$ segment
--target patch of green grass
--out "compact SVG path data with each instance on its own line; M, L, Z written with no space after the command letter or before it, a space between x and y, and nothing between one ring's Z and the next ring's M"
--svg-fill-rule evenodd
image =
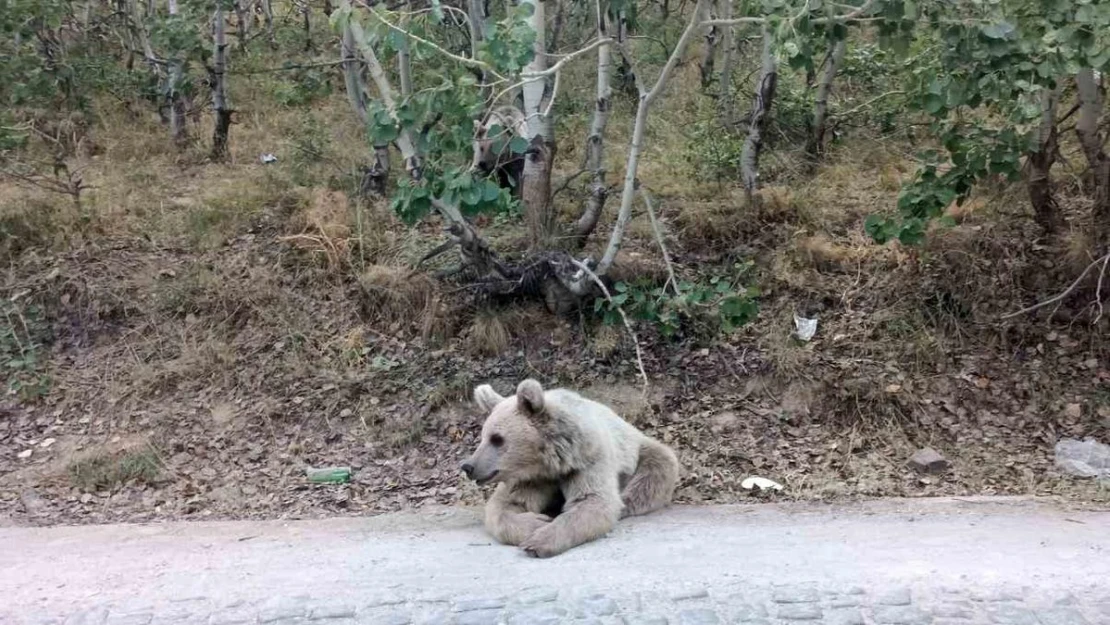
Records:
M0 369L3 373L8 391L17 394L27 402L44 396L51 386L51 377L45 372L46 366L43 360L43 353L48 337L48 329L41 312L36 306L25 304L4 298L0 300Z
M140 483L151 483L160 475L163 465L154 449L147 445L142 447L114 453L98 453L73 461L68 467L68 473L73 484L82 491L89 492L111 490L132 481Z

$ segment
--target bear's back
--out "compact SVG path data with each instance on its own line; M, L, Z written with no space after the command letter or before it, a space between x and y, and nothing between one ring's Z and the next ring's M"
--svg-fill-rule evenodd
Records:
M582 433L582 435L607 448L608 454L618 465L621 472L630 472L634 470L638 461L640 447L645 436L636 428L623 419L607 406L582 396L576 392L565 389L555 389L545 393L545 402L557 408L563 417L572 421Z

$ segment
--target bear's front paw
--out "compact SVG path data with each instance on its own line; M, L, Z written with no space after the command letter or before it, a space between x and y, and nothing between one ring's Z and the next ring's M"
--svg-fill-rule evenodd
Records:
M547 515L530 512L525 512L515 515L513 522L517 529L517 533L525 539L531 536L537 531L547 526L553 519Z
M549 558L563 551L557 547L557 539L556 528L550 525L545 525L534 532L524 541L519 546L530 556L540 558Z

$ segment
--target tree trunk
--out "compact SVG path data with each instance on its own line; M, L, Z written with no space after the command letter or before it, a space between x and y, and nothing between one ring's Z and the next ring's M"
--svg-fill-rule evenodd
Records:
M607 124L611 106L612 90L611 86L612 54L611 44L604 44L598 47L597 86L594 114L586 147L587 152L586 167L592 174L591 190L586 207L575 226L575 237L577 245L581 247L595 229L607 199L608 189L605 183L604 144L604 134ZM599 14L598 35L602 38L606 36L604 14Z
M216 118L213 139L211 157L215 160L223 160L228 155L228 140L232 114L227 95L226 74L227 69L225 27L224 13L221 2L217 1L213 19L213 105Z
M484 0L468 0L467 7L467 13L471 44L471 58L478 58L479 45L487 38L486 18L488 17ZM491 90L486 72L482 70L475 70L479 82L482 86L480 90L480 97L483 102L489 102Z
M759 174L758 169L764 134L769 120L777 82L777 61L774 55L774 42L771 30L767 24L762 25L762 68L753 101L748 135L741 152L741 167L742 179L749 204L753 202L758 183Z
M236 38L240 49L244 48L246 44L247 38L250 28L250 22L248 18L247 11L244 5L245 0L232 0L232 7L237 21Z
M459 244L463 265L481 276L493 275L503 277L507 271L470 223L465 220L457 206L448 204L439 198L432 198L432 205L449 225L447 229ZM399 122L398 107L392 86L374 50L368 43L360 25L352 21L344 25L345 39L349 32L350 41L360 50L386 110L395 122ZM394 143L402 154L407 174L414 182L419 183L423 180L423 158L417 149L417 145L406 128L402 128Z
M529 145L525 158L521 184L521 195L525 220L529 228L531 243L533 247L544 247L550 238L554 220L550 200L551 169L556 151L549 106L545 107L548 81L545 76L526 81L522 87L527 131L526 135ZM547 67L544 0L521 0L535 7L530 22L535 34L533 59L525 69L525 74L533 74L545 71Z
M1041 95L1041 121L1039 125L1035 150L1030 152L1027 159L1028 176L1027 187L1036 220L1046 234L1051 234L1057 231L1061 223L1060 213L1052 190L1051 179L1051 169L1055 163L1058 147L1058 135L1056 115L1062 85L1055 90L1045 88Z
M352 28L348 26L343 29L341 43L341 63L348 100L354 112L365 126L369 121L367 103L367 88L363 78L363 65L356 56L356 45ZM384 196L387 192L390 169L389 144L374 144L374 162L364 170L360 186L360 193L364 195L373 194Z
M622 54L620 57L620 63L616 69L616 76L618 88L623 92L631 94L637 94L636 82L637 78L629 60ZM629 28L626 10L622 9L614 16L616 20L617 31L616 35L619 46L625 46L629 36Z
M818 86L814 110L813 127L807 146L807 153L811 159L815 161L820 159L824 156L825 146L825 136L827 124L828 102L833 86L834 79L843 61L846 51L847 39L840 39L834 43L823 75Z
M311 4L306 1L301 9L303 24L303 29L305 42L304 47L304 52L309 52L313 50L315 46L312 38L311 27Z
M275 33L273 9L272 4L272 0L260 0L264 19L268 42L272 49L276 49L277 45Z
M1099 252L1103 252L1110 247L1110 160L1103 148L1105 139L1099 129L1099 122L1104 106L1104 94L1101 86L1096 79L1092 69L1084 68L1077 73L1076 77L1080 106L1076 129L1077 134L1091 171L1090 178L1093 200L1091 215L1091 234Z
M184 95L179 89L184 79L184 60L179 57L180 53L175 51L175 55L169 62L167 93L170 111L170 124L172 141L179 147L184 146L188 139L187 122L186 118L187 108ZM168 0L168 8L170 16L176 16L178 12L177 0Z
M702 59L699 66L701 82L701 87L703 91L707 90L713 79L714 69L718 43L720 38L720 32L716 26L709 26L704 33L705 41ZM713 8L711 4L706 4L704 10L704 15L703 20L708 20L713 19Z
M735 27L731 25L724 25L723 30L722 44L723 52L719 83L719 108L721 116L720 123L726 128L732 128L735 122L735 100L733 96L731 83L735 54ZM722 19L729 20L733 15L733 0L720 0L722 8Z
M633 128L621 198L619 213L604 254L598 265L596 273L600 276L606 275L615 260L623 239L624 232L631 216L631 211L636 192L636 181L639 157L642 149L647 116L652 103L666 85L671 75L695 34L702 19L704 7L708 0L698 0L690 20L651 90L641 91Z
M407 36L402 36L400 45L397 52L398 72L402 99L406 100L413 95L413 87L411 63L410 46ZM409 25L409 18L412 8L411 2L406 2L404 14L401 19L401 29L407 32Z

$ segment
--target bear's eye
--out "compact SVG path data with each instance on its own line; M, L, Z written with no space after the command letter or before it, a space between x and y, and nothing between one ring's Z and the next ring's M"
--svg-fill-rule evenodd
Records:
M489 440L490 444L496 447L501 447L505 441L502 436L498 434L492 434Z

